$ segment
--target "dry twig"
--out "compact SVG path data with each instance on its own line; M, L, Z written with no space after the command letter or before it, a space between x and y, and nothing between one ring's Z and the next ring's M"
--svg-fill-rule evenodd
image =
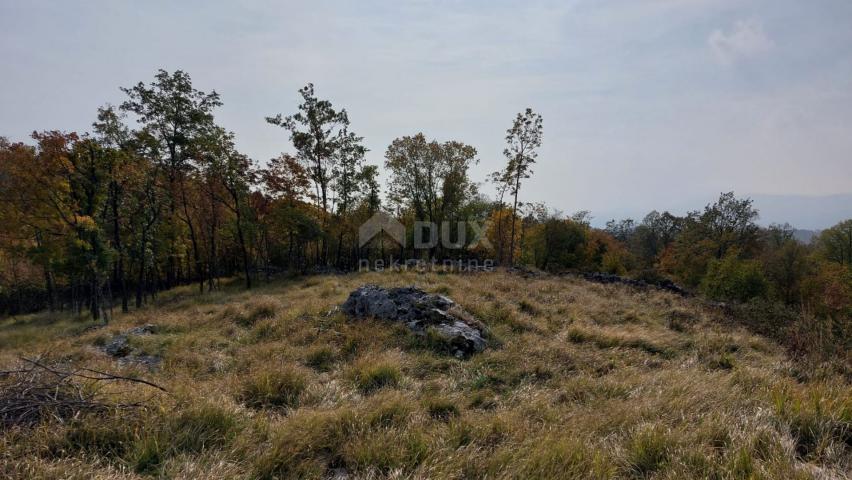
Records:
M102 414L110 411L143 408L145 404L140 402L126 403L108 401L108 396L102 393L100 384L117 381L141 384L167 392L165 388L145 380L121 376L86 368L66 370L56 366L50 366L38 360L21 358L24 366L14 370L0 371L0 424L5 428L16 426L32 426L48 418L54 418L61 422L78 417L83 414Z

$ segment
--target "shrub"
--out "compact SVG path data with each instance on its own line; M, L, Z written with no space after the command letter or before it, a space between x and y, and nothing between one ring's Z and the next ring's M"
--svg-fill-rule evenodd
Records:
M719 300L734 300L740 302L744 302L753 298L765 297L769 286L764 276L759 262L751 260L741 260L733 253L720 260L714 260L710 262L707 273L701 283L701 289L707 296Z
M299 371L292 369L286 369L275 371L264 371L244 381L237 395L237 400L252 408L295 408L298 404L307 384L305 376Z

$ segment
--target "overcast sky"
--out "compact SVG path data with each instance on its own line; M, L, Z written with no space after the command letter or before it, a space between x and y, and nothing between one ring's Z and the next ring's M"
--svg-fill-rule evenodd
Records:
M402 1L80 1L0 0L0 135L24 141L32 130L87 131L99 105L123 101L118 87L151 80L157 68L187 70L198 89L219 91L224 102L216 119L237 134L238 147L260 163L290 148L286 132L264 122L264 116L295 112L300 86L313 81L318 95L349 111L353 131L365 137L370 163L382 164L385 148L396 137L420 132L439 140L461 140L478 148L480 163L471 174L477 180L501 166L504 135L515 114L528 106L544 115L544 142L534 176L522 189L523 200L542 201L565 212L589 209L599 222L613 216L639 216L653 208L680 210L699 208L723 191L762 196L852 194L852 3L848 0L724 0Z

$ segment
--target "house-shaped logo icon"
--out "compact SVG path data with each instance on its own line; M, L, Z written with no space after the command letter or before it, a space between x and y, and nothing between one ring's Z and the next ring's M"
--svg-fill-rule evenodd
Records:
M383 212L377 212L359 227L359 245L363 247L378 234L383 231L395 241L404 247L406 238L404 225L389 215Z

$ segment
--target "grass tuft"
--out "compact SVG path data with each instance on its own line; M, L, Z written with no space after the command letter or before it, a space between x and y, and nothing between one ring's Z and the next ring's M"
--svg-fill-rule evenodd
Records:
M320 346L312 349L305 355L305 364L310 367L320 372L328 372L333 368L337 355L334 349L328 346Z
M369 393L385 387L394 387L398 385L402 377L400 370L396 365L386 360L368 360L358 361L351 371L352 379L357 388L364 393Z
M459 415L460 411L457 405L447 398L430 398L424 402L428 414L434 419L444 421L448 420Z
M262 371L245 380L241 385L236 397L238 401L250 408L296 408L307 385L306 375L297 370L291 368L271 371Z
M627 446L627 472L636 478L644 478L661 469L669 460L673 447L671 439L665 431L658 427L650 427L638 431L630 440Z

